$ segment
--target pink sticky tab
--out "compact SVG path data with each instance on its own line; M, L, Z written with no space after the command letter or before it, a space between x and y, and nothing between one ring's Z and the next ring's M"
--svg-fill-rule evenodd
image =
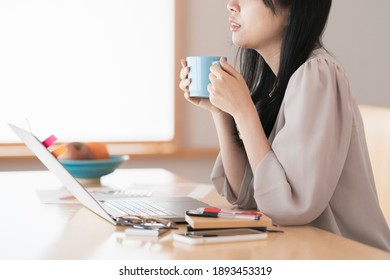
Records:
M51 146L57 139L54 135L52 135L50 136L41 143L47 148Z

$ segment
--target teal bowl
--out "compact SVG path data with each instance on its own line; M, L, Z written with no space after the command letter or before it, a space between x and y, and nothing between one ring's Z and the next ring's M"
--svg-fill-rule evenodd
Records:
M129 156L125 155L120 155L116 156L112 156L108 159L100 160L60 160L60 162L67 170L71 174L76 178L85 179L90 179L99 178L103 176L111 173L123 163L129 159Z

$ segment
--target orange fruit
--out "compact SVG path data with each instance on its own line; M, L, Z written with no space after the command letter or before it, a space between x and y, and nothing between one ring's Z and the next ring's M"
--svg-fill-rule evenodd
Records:
M85 144L89 147L92 153L92 159L97 160L104 159L108 159L110 156L108 151L107 146L105 143L97 142L86 142Z

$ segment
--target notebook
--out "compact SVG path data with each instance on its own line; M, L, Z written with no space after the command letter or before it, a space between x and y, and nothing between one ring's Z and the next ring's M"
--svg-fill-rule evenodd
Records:
M210 206L200 201L190 197L167 197L167 196L135 198L127 198L107 200L98 200L91 195L63 166L41 142L37 137L30 132L23 129L12 124L9 124L10 127L24 143L37 157L64 185L69 191L73 195L77 198L82 205L96 214L115 225L123 225L119 217L124 215L125 211L129 211L131 215L137 215L167 219L178 223L185 222L185 214L186 210L201 208Z
M219 217L217 218L204 217L186 216L186 220L189 225L194 229L206 229L237 228L266 228L272 226L272 220L267 216L263 214L259 220L239 219Z

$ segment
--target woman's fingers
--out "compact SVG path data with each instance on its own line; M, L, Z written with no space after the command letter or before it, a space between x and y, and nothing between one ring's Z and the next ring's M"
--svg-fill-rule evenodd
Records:
M190 96L189 91L185 91L184 94L185 99L189 100L190 98Z
M189 67L187 67L187 63L185 59L181 59L181 64L182 68L180 72L180 77L182 80L187 78L189 71Z
M181 64L182 68L180 71L180 76L181 82L180 80L179 86L182 91L188 91L188 87L190 83L190 79L188 79L189 67L187 67L187 63L185 59L181 59Z
M229 64L224 58L221 58L220 61L219 65L217 64L212 65L210 68L210 70L211 74L215 75L216 78L221 79L224 77L226 77L231 76L236 78L240 76L240 74L236 71L234 67Z
M236 78L240 76L239 72L231 65L222 57L220 60L220 64L222 69L226 72L232 76L236 77Z
M180 72L180 77L182 80L187 78L189 71L189 67L183 67Z
M181 59L181 66L183 67L187 67L187 63L185 59Z
M188 87L190 83L190 79L182 79L179 84L180 89L183 91L188 91Z
M210 96L214 94L214 88L212 84L213 83L209 83L207 87L208 90L210 94Z

